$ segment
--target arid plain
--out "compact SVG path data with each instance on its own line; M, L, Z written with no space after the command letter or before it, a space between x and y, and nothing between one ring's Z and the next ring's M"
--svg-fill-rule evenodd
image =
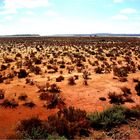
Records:
M47 138L49 137L42 134L47 133L52 138L55 132L55 138L64 138L68 139L79 138L110 139L116 139L120 138L125 139L140 139L140 118L140 38L124 37L14 37L8 38L0 38L0 138ZM116 120L119 118L118 122L113 125L111 121L106 124L101 123L102 119L95 119L95 115L98 111L98 115L106 110L110 108L120 108L121 107L130 110L122 117L128 122L121 121L120 116L114 119ZM32 118L37 120L35 122L40 121L42 123L46 122L45 128L46 132L41 128L41 134L36 134L39 131L35 131L35 137L28 137L32 134L28 132L28 136L23 134L24 129L22 120L27 120ZM67 116L65 120L59 118L59 115L65 116L65 112L67 112ZM52 119L48 119L48 117L53 115ZM55 130L51 128L56 126ZM69 119L73 117L73 121ZM34 123L29 125L34 126ZM55 117L57 113L57 120Z

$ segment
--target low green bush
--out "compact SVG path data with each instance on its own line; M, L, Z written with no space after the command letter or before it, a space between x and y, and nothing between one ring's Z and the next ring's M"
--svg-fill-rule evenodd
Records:
M42 122L39 118L35 117L25 120L23 120L21 121L19 126L17 128L17 134L19 138L24 139L46 139L48 137L48 133L44 126L43 126Z
M112 107L107 109L100 113L98 112L93 113L88 115L87 117L90 121L92 127L98 129L109 129L126 121L125 119L126 117L126 113L127 109L121 106L114 106Z

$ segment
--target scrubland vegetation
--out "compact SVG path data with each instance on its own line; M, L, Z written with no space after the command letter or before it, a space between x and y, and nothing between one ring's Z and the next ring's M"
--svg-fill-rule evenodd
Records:
M0 109L1 117L0 123L2 127L7 129L5 132L0 128L0 138L27 139L74 139L79 138L106 139L127 139L140 138L139 129L140 131L140 58L140 39L138 38L100 37L33 37L25 38L18 37L16 38L0 38ZM9 128L7 125L7 117L10 121Z

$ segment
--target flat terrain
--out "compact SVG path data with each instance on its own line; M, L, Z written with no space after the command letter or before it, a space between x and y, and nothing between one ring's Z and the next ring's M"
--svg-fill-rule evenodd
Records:
M57 38L49 37L51 38L43 37L33 37L25 38L18 37L16 38L0 38L0 98L0 138L4 138L15 133L15 129L20 120L32 117L37 116L42 120L46 120L51 115L56 113L61 109L72 106L78 109L84 110L88 113L98 111L100 112L116 104L122 105L129 108L139 105L140 101L140 97L135 88L140 78L140 38L124 38L114 37L110 38L96 37L75 37L71 38L63 37ZM122 101L111 101L110 94L115 94ZM135 134L137 130L132 133L132 138L139 138L140 134ZM121 129L129 129L125 127ZM98 135L97 131L94 135Z

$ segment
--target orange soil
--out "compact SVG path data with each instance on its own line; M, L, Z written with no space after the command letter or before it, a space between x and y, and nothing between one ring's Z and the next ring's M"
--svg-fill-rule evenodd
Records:
M108 92L110 91L114 91L119 93L121 92L120 87L126 86L131 89L132 93L132 98L134 101L134 103L125 103L124 105L128 107L130 107L134 106L140 102L140 97L137 96L135 90L134 91L135 84L132 79L136 77L140 79L140 71L139 73L131 74L128 76L128 82L123 82L125 83L120 82L116 79L113 79L113 74L100 74L102 75L95 74L90 76L91 80L88 80L88 86L83 85L82 74L78 80L76 80L76 85L72 86L68 85L68 81L66 77L63 82L57 83L61 90L60 96L65 99L66 106L73 106L76 108L84 109L88 112L101 111L112 105L109 103L108 96ZM28 96L29 100L32 100L36 105L37 106L32 109L30 109L22 106L23 101L18 101L20 105L15 109L7 109L0 107L0 138L5 138L9 135L13 133L15 128L17 124L20 120L34 116L38 116L42 119L47 119L48 116L57 112L58 109L55 109L49 110L44 107L43 106L44 101L41 101L38 97L39 94L36 85L32 86L25 84L25 79L20 80L15 78L10 84L3 84L5 83L0 84L0 88L4 89L6 93L6 97L4 98L9 98L7 99L13 98L17 100L18 96L22 93L26 93ZM40 84L44 84L47 80L47 78L43 78L40 76L35 76L31 78L36 81L36 83ZM99 97L106 97L107 101L101 101L100 102ZM52 84L55 80L55 76L54 74L51 78L51 80ZM68 78L71 75L67 75Z

